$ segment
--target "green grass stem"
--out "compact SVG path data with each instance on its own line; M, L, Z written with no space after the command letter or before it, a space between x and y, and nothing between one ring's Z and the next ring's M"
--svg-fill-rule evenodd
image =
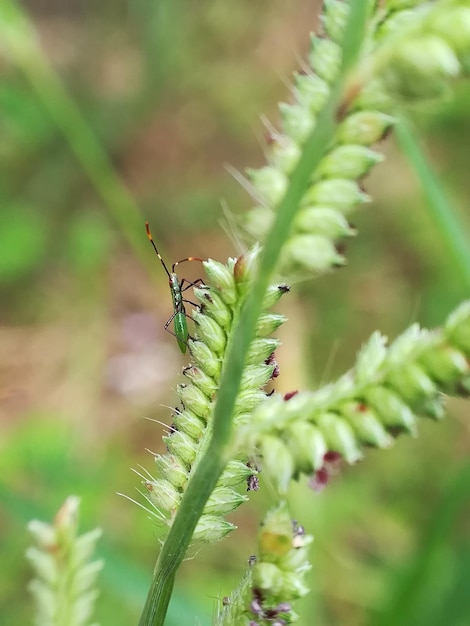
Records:
M183 560L199 518L226 464L232 429L232 416L249 347L253 337L257 320L261 312L264 296L268 287L282 247L290 232L292 223L302 197L312 176L333 136L336 127L335 116L340 105L346 79L358 56L368 11L367 2L352 3L342 50L347 50L339 76L332 89L330 97L318 119L316 127L305 144L301 158L291 177L289 186L277 209L275 222L264 244L260 257L257 274L241 312L226 359L214 413L214 425L211 439L206 454L200 462L188 486L168 536L157 561L151 586L139 625L144 626L163 626L177 570Z

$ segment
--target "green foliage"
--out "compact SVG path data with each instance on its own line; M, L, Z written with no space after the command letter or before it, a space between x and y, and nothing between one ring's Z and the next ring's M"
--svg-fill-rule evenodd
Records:
M30 272L34 269L45 255L46 249L46 234L44 221L35 213L20 206L5 206L0 215L0 247L2 251L0 258L0 280L11 282Z

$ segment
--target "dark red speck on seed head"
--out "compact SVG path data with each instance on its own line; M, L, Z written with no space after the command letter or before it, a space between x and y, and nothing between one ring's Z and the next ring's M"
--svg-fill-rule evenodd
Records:
M284 400L287 401L289 400L297 394L298 394L298 391L296 389L295 391L289 392L284 395Z

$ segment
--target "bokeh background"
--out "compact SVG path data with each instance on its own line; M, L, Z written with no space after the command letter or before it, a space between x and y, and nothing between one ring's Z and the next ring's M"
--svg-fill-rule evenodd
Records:
M27 18L17 30L15 18L0 21L0 279L2 284L0 322L0 622L11 625L32 623L32 607L25 589L31 573L23 556L28 542L26 522L35 516L49 521L69 493L82 497L82 530L99 525L105 531L98 552L106 561L96 615L102 625L138 622L158 550L158 530L141 509L116 495L117 491L139 499L139 479L129 468L152 468L152 457L144 450L161 451L162 426L145 418L169 422L184 359L163 327L172 310L167 280L145 237L144 222L148 219L163 255L170 262L191 255L223 260L239 251L226 207L235 217L251 206L248 198L223 167L226 162L239 169L263 164L263 113L274 123L278 122L277 101L289 99L290 76L308 50L308 34L317 24L318 3L307 0L209 1L29 0L22 5ZM311 594L299 603L300 625L463 625L470 624L469 402L449 401L449 418L441 424L422 422L419 439L401 438L391 451L369 452L364 462L342 471L321 496L311 493L304 482L294 486L290 500L295 517L316 537L312 552ZM365 182L375 201L353 217L360 236L347 244L348 266L334 274L296 285L280 308L291 319L281 332L279 391L315 387L349 369L361 344L377 327L392 339L411 322L436 326L468 292L425 205L416 180L391 138L381 146L388 159ZM256 527L273 498L268 485L232 517L240 530L218 546L205 547L181 568L167 624L210 624L220 598L229 593L255 549ZM469 189L470 85L457 83L454 98L411 111L429 155L466 231ZM199 267L185 267L186 276L197 278Z

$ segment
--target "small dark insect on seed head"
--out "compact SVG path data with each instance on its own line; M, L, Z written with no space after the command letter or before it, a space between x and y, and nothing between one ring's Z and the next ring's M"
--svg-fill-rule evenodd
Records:
M255 491L259 490L259 480L257 476L255 475L250 475L247 479L247 491Z
M264 363L268 365L274 362L275 360L275 351L271 352L269 356L265 359Z
M294 536L301 536L305 535L305 530L303 526L299 524L298 524L297 520L292 520L293 532Z
M264 362L267 365L273 365L274 367L271 377L273 379L278 377L280 373L280 371L279 366L275 358L275 352L272 352L269 356Z

